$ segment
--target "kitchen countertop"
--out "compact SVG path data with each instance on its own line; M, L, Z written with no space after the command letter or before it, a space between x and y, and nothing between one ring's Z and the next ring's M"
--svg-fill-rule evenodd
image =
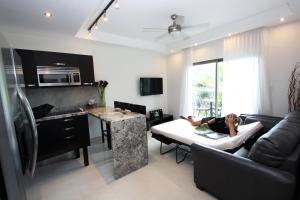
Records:
M56 108L55 112L51 112L45 116L40 118L38 118L37 117L36 122L40 122L50 120L65 118L70 117L78 116L87 114L89 113L85 110L78 107L73 107L69 108L64 108L60 109Z
M140 116L145 116L143 115L138 113L125 111L115 111L115 109L111 107L98 107L94 108L89 108L85 110L90 114L107 122L115 122L117 121L131 119Z

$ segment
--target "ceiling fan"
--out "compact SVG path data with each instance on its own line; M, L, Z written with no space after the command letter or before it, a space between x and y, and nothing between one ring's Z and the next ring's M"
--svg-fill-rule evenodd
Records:
M174 14L170 16L172 20L173 21L171 25L166 28L157 28L153 27L149 28L143 28L143 32L165 32L165 33L157 37L156 36L156 40L160 40L164 38L165 37L170 36L178 38L178 36L181 36L185 39L189 38L188 37L188 35L184 32L183 31L191 29L197 29L202 30L203 28L207 28L209 25L209 23L203 23L195 25L184 26L182 25L184 21L184 16Z

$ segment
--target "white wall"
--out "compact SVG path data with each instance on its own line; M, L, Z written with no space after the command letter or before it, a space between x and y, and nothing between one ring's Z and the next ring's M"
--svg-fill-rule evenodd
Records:
M184 72L183 68L184 64L184 58L183 54L181 52L174 54L173 54L168 57L167 68L168 81L168 85L167 89L168 93L168 109L169 113L173 114L174 118L178 118L179 114L180 97L181 83L182 75Z
M289 78L294 67L296 63L300 61L300 21L296 22L275 27L269 29L269 39L270 39L268 51L268 68L270 84L272 104L273 115L278 116L284 116L288 111L288 92Z
M95 80L107 80L109 84L106 90L106 99L107 105L112 106L114 100L146 105L148 110L159 108L163 108L166 113L167 111L167 91L166 58L164 55L151 51L101 43L64 36L58 37L47 37L39 35L34 35L4 32L4 34L14 48L20 48L37 50L61 52L82 54L93 55L94 62ZM145 96L143 97L139 95L139 78L143 76L150 77L162 77L164 82L164 95Z
M284 24L279 26L268 28L269 32L269 39L267 59L267 72L268 70L272 110L272 115L277 116L284 116L288 111L288 90L289 78L296 62L300 61L300 42L299 38L300 34L300 21L292 23ZM167 61L168 83L168 110L176 116L174 117L178 117L179 113L180 85L180 79L183 72L183 66L184 64L182 52L179 52L175 54L169 55ZM217 40L194 48L194 62L209 60L223 57L223 40Z
M223 40L217 40L200 46L194 47L193 55L194 57L193 62L198 62L215 59L219 58L223 58Z

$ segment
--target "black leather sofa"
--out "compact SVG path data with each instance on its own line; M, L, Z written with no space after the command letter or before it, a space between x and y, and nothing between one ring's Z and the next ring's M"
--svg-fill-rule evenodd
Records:
M264 127L262 134L254 143L255 137L252 141L253 145L248 144L248 149L244 148L234 154L231 154L208 147L192 144L191 148L194 165L194 180L196 185L199 189L204 190L220 199L227 200L286 200L297 199L299 189L300 137L300 111L296 111L289 113L282 121L280 118L258 115L245 116L245 123L249 123L255 121L261 121Z

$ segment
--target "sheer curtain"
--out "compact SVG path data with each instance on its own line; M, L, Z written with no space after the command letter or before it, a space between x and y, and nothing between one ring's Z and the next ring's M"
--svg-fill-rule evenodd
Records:
M261 28L256 30L247 32L224 39L224 65L223 84L222 107L222 116L232 112L238 114L244 113L255 114L271 114L271 108L268 85L268 80L265 65L265 48L267 40L267 32Z
M185 116L191 115L192 113L192 85L190 80L189 77L190 70L193 65L193 49L191 48L187 48L189 49L184 49L184 53L183 51L184 57L182 79L180 93L180 99L179 114Z

